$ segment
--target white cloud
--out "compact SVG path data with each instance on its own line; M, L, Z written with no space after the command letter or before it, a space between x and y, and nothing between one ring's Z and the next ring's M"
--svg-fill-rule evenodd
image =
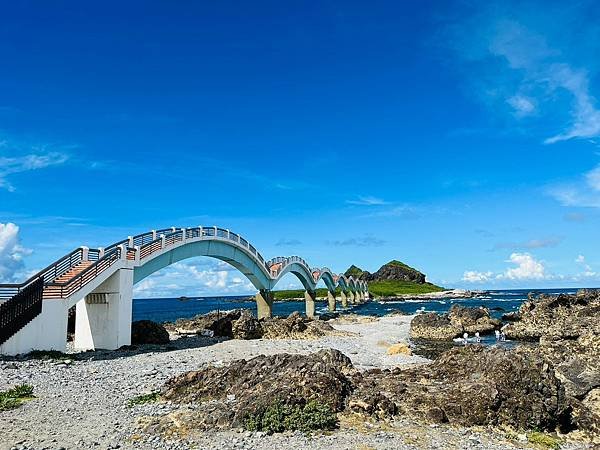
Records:
M575 260L575 262L583 268L583 272L579 275L579 277L586 278L592 278L597 276L598 274L594 272L590 265L586 262L586 260L585 256L580 254Z
M24 268L23 257L31 253L31 251L22 247L19 243L19 227L13 223L0 223L0 282L15 282Z
M354 200L347 200L346 203L354 205L373 206L377 206L389 204L385 200L372 196L360 196Z
M178 262L150 276L134 286L134 294L139 297L176 297L182 295L196 295L200 296L223 295L243 295L255 293L256 289L249 280L233 267L224 262L209 258L203 258L193 261Z
M530 115L534 113L536 108L534 102L530 98L520 95L516 95L509 98L507 102L514 110L515 115L519 117L524 117Z
M493 278L493 273L490 271L486 272L470 271L465 271L463 275L462 281L473 283L481 283L491 281Z
M44 168L65 163L69 159L66 154L58 152L51 152L44 154L30 154L22 156L8 157L0 157L0 188L6 189L10 192L15 191L15 188L7 179L10 175Z
M515 252L510 255L509 259L504 262L514 263L515 267L507 268L504 272L496 273L489 271L484 272L480 271L470 270L465 271L461 280L470 283L483 283L487 282L492 283L499 280L505 280L518 281L552 279L553 277L547 273L544 264L540 261L536 260L530 253L519 253Z
M498 279L506 278L512 280L539 280L547 278L545 268L542 262L537 260L530 253L512 253L507 261L516 265L516 267L507 269L504 273L497 276Z

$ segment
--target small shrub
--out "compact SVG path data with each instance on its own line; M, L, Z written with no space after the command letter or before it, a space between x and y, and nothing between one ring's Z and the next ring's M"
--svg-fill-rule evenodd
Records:
M21 405L23 401L33 398L33 386L22 384L24 385L19 385L7 391L0 392L0 411L14 409Z
M141 405L149 403L153 403L159 400L160 396L159 392L153 392L151 393L139 395L128 400L128 407L132 407L137 405Z
M560 449L561 445L559 440L549 435L539 432L531 432L527 437L529 443L535 444L540 446L544 448L551 449L555 450Z
M301 431L306 432L318 430L330 430L336 428L338 422L336 415L328 405L314 400L303 406L297 405L284 405L281 401L277 401L272 404L263 411L248 415L244 422L244 428L249 431L261 431L271 434L286 431Z

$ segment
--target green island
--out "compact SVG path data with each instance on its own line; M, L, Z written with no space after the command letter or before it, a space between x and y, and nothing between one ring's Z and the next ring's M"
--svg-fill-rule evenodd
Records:
M393 260L382 266L378 271L372 274L353 265L344 273L344 276L365 279L368 281L370 294L375 297L387 297L408 294L423 294L444 291L444 288L426 281L425 275L419 271L398 260ZM287 300L300 298L304 297L304 289L298 289L296 290L281 290L273 292L275 300ZM327 288L317 288L316 293L318 298L327 297ZM340 295L341 292L339 288L336 291L336 295Z

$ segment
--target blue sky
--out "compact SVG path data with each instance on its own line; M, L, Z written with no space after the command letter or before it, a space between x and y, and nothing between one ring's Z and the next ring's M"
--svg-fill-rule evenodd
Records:
M592 1L562 2L346 2L104 2L100 4L23 2L4 5L0 21L0 248L0 280L17 281L79 245L100 246L143 231L166 226L221 225L245 235L266 257L299 254L313 264L343 271L352 263L372 271L390 259L399 259L424 271L430 280L448 287L488 288L600 285L600 104L600 7ZM252 293L252 288L241 274L214 260L197 258L172 266L137 286L137 295ZM281 287L299 285L292 275Z

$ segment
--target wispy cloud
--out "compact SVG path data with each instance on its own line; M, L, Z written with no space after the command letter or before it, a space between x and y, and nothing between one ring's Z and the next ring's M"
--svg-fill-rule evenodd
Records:
M390 203L382 199L377 197L371 196L358 196L358 199L348 200L345 203L353 205L372 206L377 206L386 205Z
M63 164L68 160L68 156L64 153L58 152L48 152L50 153L29 154L22 156L4 157L0 157L0 188L6 189L10 192L13 192L17 189L10 183L8 179L10 175L25 172L32 171Z
M341 240L328 241L328 244L336 246L344 246L367 247L379 247L385 245L386 241L382 239L371 236L364 236L362 237L349 238Z
M493 250L506 249L521 250L525 249L527 250L544 248L551 247L555 247L563 241L563 237L557 236L552 236L554 237L549 237L537 239L532 239L527 241L521 242L501 242L494 245Z
M274 244L277 246L298 246L302 244L301 240L295 239L285 238L281 238Z
M591 138L600 136L600 113L590 87L590 78L596 74L600 65L596 55L600 49L600 27L592 20L588 10L598 6L592 1L582 1L566 6L550 5L545 2L526 2L493 0L489 2L473 2L465 9L459 9L456 13L456 20L450 22L443 37L445 46L449 44L461 58L465 76L469 83L469 91L474 93L495 112L510 113L520 121L530 121L532 117L543 120L540 127L530 127L537 130L550 130L542 142L549 144L576 138ZM576 28L578 32L565 39L564 30ZM524 122L526 127L532 122Z
M580 179L572 182L553 185L546 188L546 193L555 199L563 206L600 208L600 164L597 167L581 176Z
M572 222L580 223L585 222L587 218L584 214L576 212L572 212L565 214L563 217L565 221Z

